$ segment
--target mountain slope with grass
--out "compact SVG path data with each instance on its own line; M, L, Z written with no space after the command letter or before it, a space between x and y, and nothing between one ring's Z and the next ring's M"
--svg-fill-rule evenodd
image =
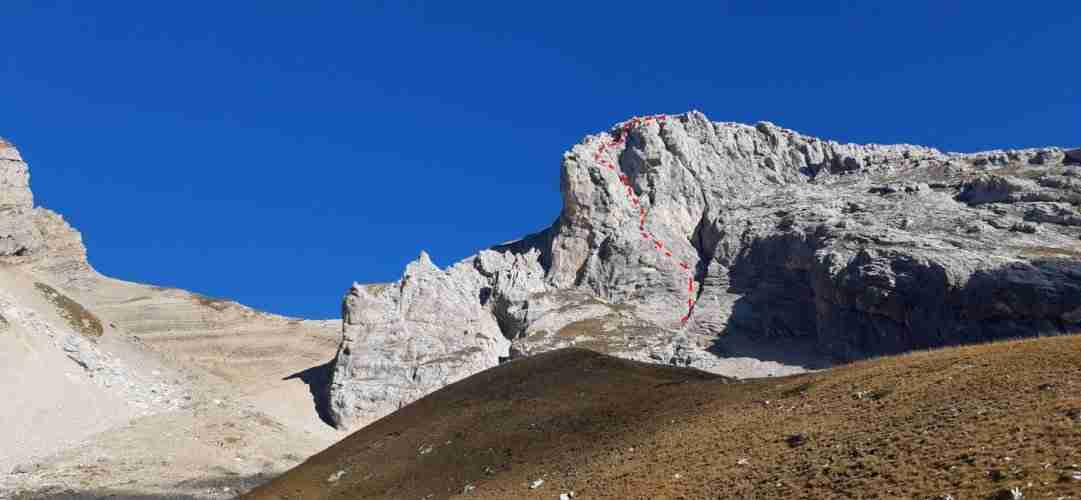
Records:
M243 497L248 500L325 499L559 499L563 494L576 499L909 498L987 498L1018 487L1027 498L1081 498L1081 336L1065 336L952 348L869 360L810 374L738 382L699 371L643 364L576 349L559 350L504 364L442 389L361 430L279 478Z

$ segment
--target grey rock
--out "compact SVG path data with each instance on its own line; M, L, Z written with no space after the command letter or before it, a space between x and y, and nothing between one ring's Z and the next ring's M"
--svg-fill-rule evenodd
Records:
M1039 226L1030 222L1020 222L1015 224L1010 227L1010 231L1028 234L1035 234L1039 232Z
M1018 150L998 150L981 152L962 156L966 161L977 167L996 167L1024 165L1032 164L1037 165L1052 163L1061 163L1066 158L1066 154L1062 149L1055 147L1047 148L1034 148Z
M1048 223L1072 226L1081 226L1081 212L1068 203L1029 203L1024 215L1025 220L1040 223Z
M540 263L540 252L534 249L523 254L503 253L485 250L476 257L475 268L489 280L491 308L499 321L503 333L512 340L525 333L526 327L537 314L537 308L530 309L530 298L545 292L547 288L544 280L545 272Z
M1034 156L1029 161L1030 164L1045 165L1062 164L1066 156L1064 151L1056 148L1048 148L1046 149L1037 150Z
M67 224L63 217L47 209L34 206L33 194L30 188L30 176L28 167L15 147L0 138L0 264L17 265L27 265L73 284L84 283L97 276L87 261L81 235Z
M327 479L327 483L333 484L338 482L343 477L348 473L344 470L340 470L330 475Z
M346 428L367 424L439 388L497 364L500 358L509 356L509 341L504 338L493 316L483 309L476 297L432 263L427 254L422 254L419 259L410 264L399 282L389 285L354 285L346 299L343 309L343 339L335 361L329 393L331 415L337 426Z
M853 145L810 137L764 122L753 125L711 122L699 112L633 120L584 139L563 155L560 171L562 210L554 225L540 232L477 254L442 273L481 316L492 319L517 357L569 346L584 347L631 359L697 367L732 376L748 376L747 363L731 364L727 358L755 359L758 345L806 345L826 359L845 360L909 350L1014 337L1060 334L1081 326L1081 271L1077 206L1081 205L1081 187L1068 151L1050 148L958 154L912 145ZM796 352L771 351L780 375ZM733 338L750 339L733 350ZM371 325L369 331L398 327ZM801 358L794 368L812 366Z
M987 223L982 221L971 221L963 224L963 232L970 234L975 234L988 232L994 230L994 227Z
M1025 194L1037 191L1039 187L1036 182L1026 179L997 175L985 175L966 181L962 185L958 199L972 205L987 203L1012 202L1020 201Z
M1075 164L1081 164L1081 148L1064 151L1064 154L1067 162Z
M45 245L44 237L34 223L33 195L30 189L28 167L14 146L0 138L0 262L15 263L28 259L41 252Z
M15 207L26 208L31 208L33 204L33 196L29 185L30 178L28 169L16 147L0 137L0 208L11 208Z

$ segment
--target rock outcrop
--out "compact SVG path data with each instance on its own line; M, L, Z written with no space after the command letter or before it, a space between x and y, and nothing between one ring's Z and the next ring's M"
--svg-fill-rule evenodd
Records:
M782 354L776 366L759 366L750 372L726 362L746 351L731 346L796 342L805 351L841 361L914 349L1013 337L1060 334L1081 329L1081 171L1077 151L1052 148L957 154L914 145L851 145L809 137L769 124L713 123L698 111L680 115L635 119L586 139L563 155L561 174L563 208L554 226L522 240L494 247L445 270L443 287L465 289L471 313L491 316L516 356L576 345L628 358L698 367L731 375L786 373ZM349 367L366 347L348 325L337 368L332 400L363 401L343 392L359 376L370 387L379 385L370 370L352 376ZM380 359L396 359L384 349L397 341L400 322L363 322L364 338L378 339L372 348ZM384 312L394 300L374 298L359 287L346 298L351 317L362 317L365 306ZM436 345L455 330L428 331ZM379 416L388 406L373 403L365 415ZM443 307L433 301L428 312Z
M39 251L44 245L43 238L33 222L33 197L29 184L29 170L15 147L0 138L0 258L5 262L26 258Z
M28 168L15 146L0 137L0 207L7 208L28 208L33 206L33 197L29 182L29 173Z
M29 266L58 278L72 285L86 285L88 281L100 276L89 266L80 233L75 230L58 214L48 209L34 206L34 200L30 185L29 169L14 145L0 139L0 264Z
M432 391L494 365L509 355L509 341L504 338L493 316L482 309L477 294L434 265L425 253L409 265L400 281L391 285L354 286L347 297L343 309L344 337L337 356L330 388L330 411L336 426L346 427L375 420Z

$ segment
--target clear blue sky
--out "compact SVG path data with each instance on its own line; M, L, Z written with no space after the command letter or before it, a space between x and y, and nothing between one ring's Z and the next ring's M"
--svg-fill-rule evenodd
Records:
M956 151L1043 145L1081 145L1081 2L1063 1L749 2L540 2L190 1L184 2L7 0L0 9L0 134L17 143L30 163L38 204L60 211L83 232L94 265L112 276L228 297L274 312L310 317L336 317L341 295L352 281L392 281L423 248L445 266L484 247L546 227L559 211L558 172L561 153L584 136L633 115L702 110L716 121L772 121L788 128L842 141L919 143Z

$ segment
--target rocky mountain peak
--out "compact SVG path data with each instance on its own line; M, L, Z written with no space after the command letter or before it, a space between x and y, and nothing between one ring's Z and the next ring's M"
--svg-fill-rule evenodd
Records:
M403 278L403 282L409 282L411 277L418 279L427 276L438 276L443 272L434 263L426 251L421 251L418 257L407 265Z
M442 346L472 331L467 325L488 325L479 330L511 343L514 357L569 346L581 346L627 358L691 366L735 376L786 374L826 361L1008 337L1056 334L1080 327L1081 293L1078 240L1081 235L1081 151L1050 148L958 154L915 145L846 144L812 137L763 121L753 125L714 122L694 110L685 114L636 117L586 138L563 155L560 167L562 210L552 228L487 250L442 271L424 255L409 265L400 284L385 288L389 303L409 305L391 312L398 332L348 325L337 365L355 368L336 372L334 395L360 413L379 414L370 384L376 369L405 352L420 353L426 367L444 364L445 350L422 351L429 345ZM770 351L775 361L742 362L739 353L754 353L781 340L801 347ZM472 371L500 358L492 351L479 363L445 365ZM362 356L344 346L370 345ZM413 385L414 395L436 388ZM409 348L393 345L409 338Z

